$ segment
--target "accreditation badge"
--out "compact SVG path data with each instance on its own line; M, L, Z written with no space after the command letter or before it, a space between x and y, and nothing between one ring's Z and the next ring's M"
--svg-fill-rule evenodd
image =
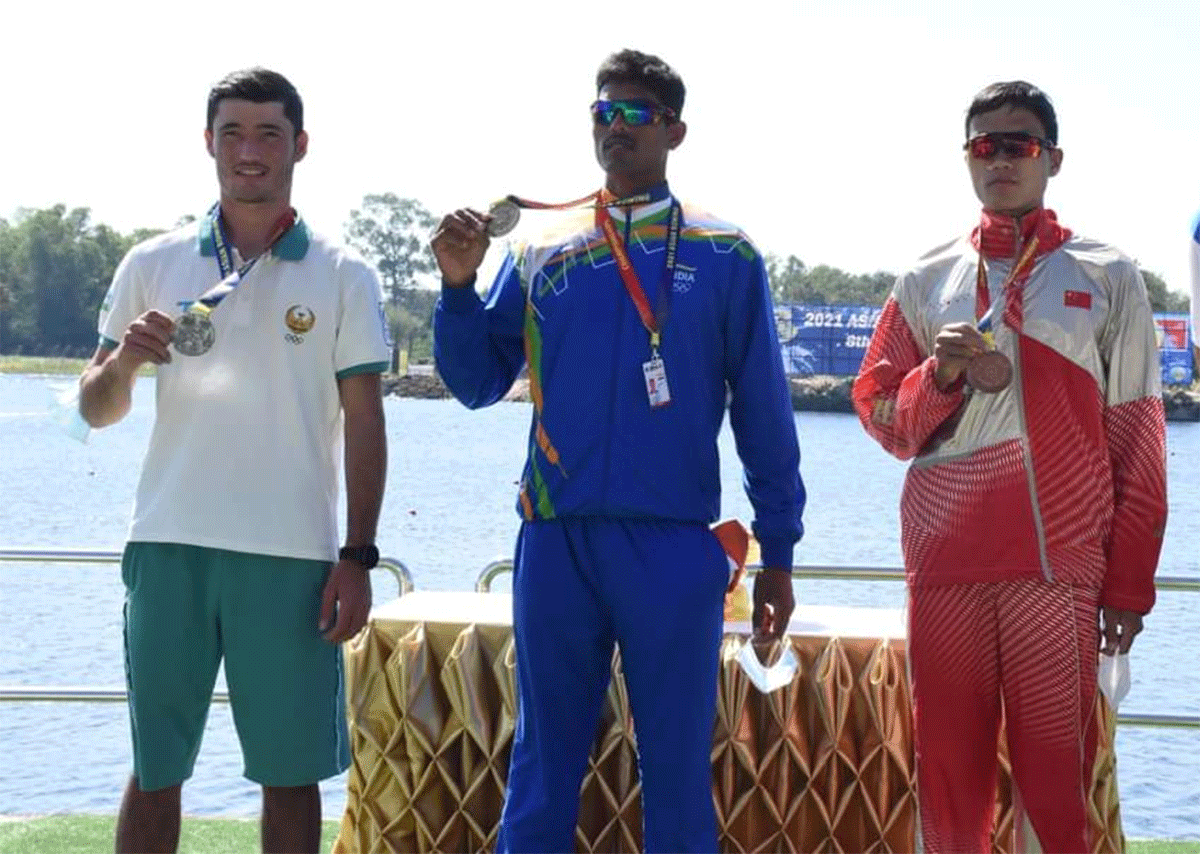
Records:
M642 364L650 407L655 408L667 405L671 399L663 360L657 355Z

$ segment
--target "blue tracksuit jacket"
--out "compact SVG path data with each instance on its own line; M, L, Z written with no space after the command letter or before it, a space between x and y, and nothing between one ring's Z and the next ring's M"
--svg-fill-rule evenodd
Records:
M607 243L589 208L564 215L555 229L509 253L485 301L470 288L444 288L434 315L435 359L442 378L460 402L475 409L504 397L524 365L528 367L535 409L517 510L528 520L575 516L715 521L721 512L717 439L727 403L764 565L791 567L793 544L801 538L805 492L799 471L799 450L762 256L739 229L685 204L673 282L662 288L669 199L633 208L628 217L620 208L610 209L647 297L654 305L664 291L669 295L661 348L672 402L656 409L649 405L642 366L650 357L649 336L623 283Z

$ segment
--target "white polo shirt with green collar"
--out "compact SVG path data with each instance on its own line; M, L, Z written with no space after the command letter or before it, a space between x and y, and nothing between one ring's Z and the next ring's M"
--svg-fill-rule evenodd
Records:
M285 557L333 561L337 555L338 479L343 426L337 380L358 373L380 373L386 369L390 352L380 281L375 271L358 255L315 234L299 219L211 313L217 339L207 354L190 358L171 348L172 362L158 367L155 422L137 492L128 540L178 543ZM211 216L135 246L119 265L99 315L101 345L116 346L130 323L150 308L175 317L220 279Z

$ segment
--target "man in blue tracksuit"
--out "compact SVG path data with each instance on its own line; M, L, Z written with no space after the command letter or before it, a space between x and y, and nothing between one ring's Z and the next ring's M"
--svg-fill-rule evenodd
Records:
M534 852L573 851L579 791L610 676L613 644L619 644L639 746L647 851L716 851L717 845L710 762L728 561L708 525L719 516L718 436L727 401L765 568L754 587L754 623L763 637L781 637L794 607L790 571L805 499L794 420L776 336L766 273L760 254L737 228L678 202L666 187L666 157L684 139L684 84L658 57L627 50L607 58L596 76L598 99L592 106L595 153L607 176L603 190L574 204L551 232L510 252L485 302L474 291L475 274L503 212L460 209L443 218L431 242L444 282L434 320L436 361L442 377L459 400L471 408L492 404L508 391L523 366L527 367L534 410L518 508L524 520L516 548L513 587L519 711L497 850ZM545 206L510 197L517 207Z

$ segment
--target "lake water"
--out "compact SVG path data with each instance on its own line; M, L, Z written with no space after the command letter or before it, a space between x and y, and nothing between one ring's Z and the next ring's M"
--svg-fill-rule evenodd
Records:
M472 589L479 570L492 559L509 557L518 522L512 506L529 417L528 404L508 403L471 413L454 402L388 398L385 403L391 444L387 495L379 535L380 551L407 564L419 589ZM130 417L80 444L50 422L51 382L42 377L0 376L0 547L120 550L152 419L153 380L139 381ZM118 565L44 565L0 564L0 599L4 606L0 684L123 686L121 627L122 588ZM4 761L0 763L0 814L116 811L130 761L127 715L122 704L0 703ZM898 533L898 498L905 467L868 439L852 415L798 413L803 473L809 493L805 538L796 551L796 563L899 566L901 560ZM1122 727L1118 734L1119 778L1125 831L1132 838L1200 839L1200 731ZM1133 687L1122 711L1200 715L1197 644L1200 604L1195 593L1163 592L1132 655ZM1168 428L1168 474L1171 508L1160 573L1200 577L1200 423L1171 423ZM258 812L258 788L241 778L241 761L227 706L214 704L194 778L184 787L184 810L192 814L251 816ZM811 603L900 607L905 596L901 582L797 581L797 600ZM721 437L726 516L751 517L728 430ZM345 802L345 775L323 784L325 817L339 818ZM396 595L389 575L375 575L376 602Z

